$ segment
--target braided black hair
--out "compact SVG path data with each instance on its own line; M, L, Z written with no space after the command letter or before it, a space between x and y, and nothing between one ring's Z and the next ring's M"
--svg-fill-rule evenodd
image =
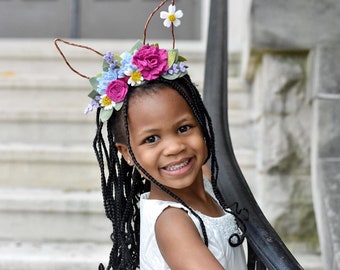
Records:
M130 87L126 98L124 102L122 110L114 112L107 124L107 135L108 149L106 143L102 134L103 124L99 119L100 109L97 110L97 119L96 117L97 131L93 145L99 164L101 175L101 182L104 205L106 215L112 222L113 230L111 237L113 244L107 269L129 269L134 270L139 268L139 241L140 225L139 200L141 194L150 190L150 181L152 182L184 206L199 220L205 244L208 246L208 239L203 221L199 215L192 209L180 198L151 176L137 161L131 148L128 124L128 107L129 101L132 97L150 90L156 91L162 88L169 87L177 91L186 101L201 127L208 151L207 161L210 160L211 177L211 181L214 193L220 204L226 211L230 212L237 217L238 216L229 210L222 196L217 187L218 164L216 159L214 134L211 119L204 105L199 92L191 80L188 74L175 80L168 80L161 78L151 81L137 87ZM126 144L130 155L135 166L131 168L119 153L115 143L122 143ZM229 243L233 246L239 246L243 241L243 235L234 234L229 238ZM104 266L101 264L98 269L103 270ZM141 173L146 177L144 178Z

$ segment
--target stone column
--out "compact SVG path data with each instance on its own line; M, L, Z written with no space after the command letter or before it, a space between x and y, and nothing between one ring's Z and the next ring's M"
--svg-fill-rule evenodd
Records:
M336 270L340 269L340 63L340 43L330 43L317 45L310 58L310 72L309 76L311 79L309 87L313 109L312 116L312 175L314 202L317 219L318 230L325 269L329 269Z
M340 223L339 213L340 209L340 162L340 22L339 18L340 1L336 0L313 1L307 0L252 0L249 10L249 18L248 33L242 71L252 85L254 96L254 109L256 113L254 124L257 138L256 144L258 153L257 163L258 199L265 213L283 238L294 241L295 236L312 247L317 241L312 205L314 207L324 263L327 270L339 269ZM311 53L308 72L304 69L306 62L300 52Z
M257 154L256 179L259 204L267 217L282 238L287 242L304 243L305 248L314 249L317 245L317 238L311 191L310 172L310 119L311 109L306 91L306 75L305 70L306 54L271 54L263 54L262 60L257 70L252 89L254 100L253 104L255 115L254 125L257 136L256 152Z

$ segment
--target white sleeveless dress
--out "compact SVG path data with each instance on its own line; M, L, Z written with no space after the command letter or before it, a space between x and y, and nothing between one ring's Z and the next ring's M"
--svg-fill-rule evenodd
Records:
M203 240L203 237L198 219L180 203L165 201L149 199L149 193L145 193L141 195L140 205L141 217L140 240L140 270L168 270L170 269L166 262L163 258L158 247L154 231L155 223L159 215L168 207L173 207L186 210L186 211L195 224ZM209 243L208 248L224 268L228 270L247 270L243 246L233 247L229 246L229 237L234 233L238 233L238 228L236 224L234 216L228 213L220 217L210 217L198 212L197 213L202 219L205 225ZM205 180L204 182L206 191L214 198L215 198L209 181Z

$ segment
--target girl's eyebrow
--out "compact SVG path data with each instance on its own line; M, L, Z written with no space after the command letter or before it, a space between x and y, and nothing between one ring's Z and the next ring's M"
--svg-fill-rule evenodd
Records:
M136 133L141 136L143 135L147 135L156 133L160 130L155 128L151 128L149 129L144 129L146 130L141 129L140 132Z
M188 121L191 121L195 119L195 117L188 113L189 114L186 114L177 121L173 123L173 126L178 126ZM147 128L145 129L141 128L137 133L137 135L141 136L144 135L153 134L158 132L161 130L158 128Z

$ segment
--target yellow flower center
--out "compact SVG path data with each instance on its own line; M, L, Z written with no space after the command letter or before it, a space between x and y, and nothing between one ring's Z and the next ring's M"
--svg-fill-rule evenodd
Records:
M170 22L174 22L176 19L176 18L175 14L169 14L168 18Z
M131 73L131 78L134 82L138 82L140 81L142 76L140 72L137 70Z
M106 96L102 99L102 103L105 107L111 105L112 101Z

